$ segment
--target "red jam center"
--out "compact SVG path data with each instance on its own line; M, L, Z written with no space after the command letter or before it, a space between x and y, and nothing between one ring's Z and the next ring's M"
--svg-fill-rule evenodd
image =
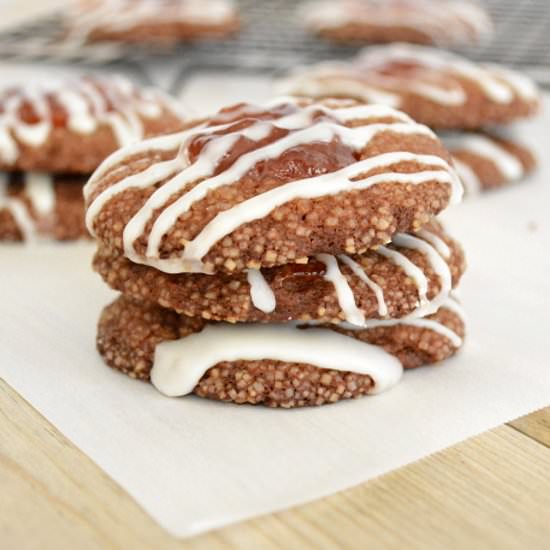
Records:
M335 137L331 142L311 141L287 149L276 158L257 161L247 175L255 179L262 180L267 178L288 181L307 178L335 171L355 162L356 158L352 150ZM267 136L257 141L241 135L218 162L214 173L218 174L228 169L242 156L267 146L284 138L296 130L283 129L276 126L276 119L292 114L301 108L293 105L286 104L271 111L264 111L251 114L247 106L242 104L222 111L208 125L212 126L222 124L230 124L226 129L210 134L203 134L196 137L189 143L188 150L190 159L193 163L207 145L222 136L242 130L260 122L274 121ZM313 114L313 124L323 119L330 120L325 113L320 111Z

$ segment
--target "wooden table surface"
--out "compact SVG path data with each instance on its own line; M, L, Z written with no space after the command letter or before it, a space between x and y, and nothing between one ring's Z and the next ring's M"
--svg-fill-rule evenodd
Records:
M0 546L1 550L40 549L206 549L210 550L296 548L307 550L316 548L482 549L487 548L504 549L548 550L550 546L550 407L517 420L357 487L313 503L238 524L187 540L177 540L163 530L114 482L12 389L0 379Z
M115 483L0 378L0 550L55 549L201 549L216 550L241 549L295 549L340 548L458 549L483 548L545 550L550 549L550 407L520 419L355 488L301 507L238 524L188 540L177 540L164 531ZM55 3L59 5L65 0L16 0L2 7L2 27Z

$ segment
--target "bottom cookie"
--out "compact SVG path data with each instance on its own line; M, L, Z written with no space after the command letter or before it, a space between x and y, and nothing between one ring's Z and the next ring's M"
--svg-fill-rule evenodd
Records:
M210 323L201 319L187 317L155 305L121 297L104 309L99 321L97 343L98 350L108 365L138 379L151 380L160 391L171 396L193 393L199 396L218 400L289 408L325 404L382 391L396 384L401 377L402 370L440 362L455 354L462 344L465 327L459 306L452 298L433 315L422 319L402 319L398 321L374 321L368 329L349 325L316 325L304 327L293 324L246 324Z
M38 173L0 173L0 241L33 241L39 239L46 239L64 241L89 237L84 221L84 202L82 191L86 178L78 176L63 176Z

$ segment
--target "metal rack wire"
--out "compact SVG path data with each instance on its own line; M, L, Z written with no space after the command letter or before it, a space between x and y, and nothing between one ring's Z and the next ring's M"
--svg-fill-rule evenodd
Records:
M237 0L243 22L241 31L232 38L214 41L203 41L190 44L181 44L170 50L148 47L129 46L121 43L93 44L78 47L68 46L58 39L63 33L63 18L60 12L0 34L0 58L21 61L29 60L68 61L88 64L121 63L147 63L159 56L170 61L179 77L174 80L179 83L198 70L218 69L263 71L284 70L292 66L325 59L344 58L353 54L356 48L336 46L315 37L304 30L297 19L297 2L293 0ZM485 0L485 4L492 16L496 27L495 37L490 43L465 49L464 53L474 60L505 63L531 74L540 84L550 86L550 0Z

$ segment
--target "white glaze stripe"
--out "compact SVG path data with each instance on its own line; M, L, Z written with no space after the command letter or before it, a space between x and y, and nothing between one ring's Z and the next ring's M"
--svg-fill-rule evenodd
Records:
M455 298L451 295L445 299L440 307L448 309L455 313L462 321L466 326L467 322L467 316L463 308Z
M0 173L0 210L5 209L12 215L18 228L22 234L24 241L29 242L34 241L36 237L36 225L24 203L20 200L16 198L8 196L7 192L8 182L8 176L4 173Z
M442 136L442 140L451 153L453 154L459 151L466 151L478 157L482 157L493 163L505 178L509 180L514 180L520 178L524 173L524 169L522 164L518 158L489 137L481 134L467 133L459 133L455 134L446 134Z
M424 254L427 258L434 272L439 279L440 287L439 293L429 302L422 304L422 298L427 296L423 294L420 295L421 306L406 317L423 317L434 313L438 310L442 303L449 295L452 289L452 278L449 266L436 249L430 244L424 240L408 234L398 233L393 236L392 241L396 246L418 251Z
M321 368L354 372L370 376L375 384L372 393L378 393L390 388L400 381L403 369L399 361L380 347L367 344L361 341L325 328L310 328L303 330L298 325L286 324L232 324L220 323L207 326L203 331L174 341L163 342L156 347L151 379L157 389L168 396L182 396L190 393L208 369L221 362L264 360L268 359L287 362L309 364ZM455 348L462 346L462 338L448 327L433 319L410 319L368 320L362 328L348 322L339 324L342 328L355 331L404 325L430 330L446 337ZM464 319L462 308L450 297L442 306L449 309Z
M262 312L266 313L270 313L274 311L276 307L276 298L271 288L265 279L261 271L256 269L249 269L247 273L247 280L250 286L250 294L253 305Z
M181 147L181 155L186 156L186 146L195 136L203 134L211 134L224 131L233 124L229 122L207 127L205 124L198 125L190 129L178 133L160 136L121 148L104 160L91 177L85 187L84 192L85 200L89 199L98 181L108 172L128 157L151 151L165 152L175 150ZM391 117L401 122L413 122L406 114L383 105L362 105L345 108L331 109L318 105L313 105L302 109L302 117L304 126L311 120L311 116L315 113L322 112L333 117L340 122L373 118L387 118ZM238 111L239 116L253 116L266 109L274 109L285 104L298 105L297 99L293 97L281 97L270 101L263 106L246 105ZM271 121L275 126L298 129L295 114ZM147 185L152 185L159 180L154 180ZM238 114L233 113L233 118ZM218 118L223 119L223 114Z
M443 239L434 233L424 228L423 228L416 232L417 235L423 239L431 244L444 259L449 259L451 255L451 251L449 247Z
M504 66L492 64L489 64L484 66L486 67L509 84L520 97L528 101L536 101L539 97L539 92L535 83L528 77L518 72L509 69Z
M35 172L26 172L24 175L24 186L26 195L29 197L34 210L38 216L43 217L51 216L54 212L56 200L53 178L50 174L39 173Z
M218 162L236 139L241 135L257 140L267 137L268 123L259 123L250 128L224 135L211 143L205 148L192 167L188 164L186 145L196 136L221 132L229 128L234 123L227 123L207 127L203 124L178 133L154 138L122 148L114 153L101 164L89 180L84 189L84 198L88 201L99 179L129 156L137 155L149 151L163 152L181 149L176 159L161 164L164 168L157 170L151 167L144 172L125 178L108 188L95 199L88 209L86 218L89 231L93 234L93 220L106 202L115 195L129 188L142 188L154 185L189 166L187 171L182 172L152 195L140 211L140 215L129 224L131 228L128 233L138 232L155 208L159 208L170 196L188 183L212 174ZM312 106L302 110L302 125L309 123L313 114L319 111L334 115L339 120L343 122L356 117L371 117L374 113L386 117L392 116L398 120L405 122L411 120L408 116L389 108L383 107L375 112L375 106L363 106L333 111L320 106ZM274 121L273 125L282 128L299 128L298 120L294 114ZM279 98L270 102L265 108L274 108L285 103L296 104L296 98ZM238 112L242 115L254 115L261 111L261 107L247 106ZM127 249L132 250L132 243L134 239L127 237Z
M293 93L311 97L322 97L344 95L348 97L371 103L382 104L394 107L399 107L401 100L400 96L368 85L365 81L359 81L355 76L341 69L341 64L331 64L327 63L321 68L306 69L301 75L297 70L295 75L276 83L277 90L281 93ZM331 68L334 67L334 74L330 74Z
M462 338L448 327L433 319L417 318L403 318L399 319L368 320L365 326L356 326L349 323L343 323L339 326L348 330L352 330L356 331L390 327L402 325L428 329L445 337L451 342L454 347L459 348L462 344Z
M479 193L481 189L481 183L477 175L471 167L462 161L455 157L453 157L453 162L456 168L458 174L464 186L466 193L470 195Z
M153 367L151 373L151 381L159 391L170 396L180 396L190 393L207 370L222 361L253 360L273 360L296 363L310 364L320 368L354 372L370 376L374 382L373 394L390 388L399 382L403 369L399 361L380 347L371 345L333 331L319 328L302 329L286 324L246 324L232 325L221 323L214 325L209 325L201 332L174 341L162 342L156 347Z
M419 296L419 307L421 307L428 302L427 298L428 286L428 280L422 270L402 253L385 246L380 246L376 249L377 253L391 260L402 269L408 277L412 279L417 287Z
M353 292L346 278L340 270L337 260L334 256L327 254L319 254L315 256L317 260L325 264L326 268L324 276L324 279L332 283L338 300L340 309L343 311L346 321L356 325L363 325L365 321L365 317L362 311L357 307Z
M452 288L452 276L446 260L451 257L451 250L442 238L423 228L416 233L420 238L405 234L396 234L393 241L396 246L417 250L426 256L433 270L440 280L440 292L431 300L427 300L428 280L423 271L399 251L385 247L379 247L378 252L400 266L408 276L412 278L418 286L421 305L403 319L413 319L430 315L449 302ZM347 322L362 327L366 322L364 314L357 306L353 292L346 277L341 271L337 260L348 266L359 279L367 284L374 293L378 303L378 315L383 318L388 314L383 289L371 280L361 266L347 255L334 256L327 254L318 254L315 258L326 266L325 279L333 284L339 305ZM252 303L260 310L269 313L275 309L276 301L272 290L259 270L248 270L248 279L251 289Z
M378 313L380 317L385 317L388 313L388 311L384 296L383 289L368 276L363 268L356 262L346 255L338 255L339 260L346 264L360 280L364 282L374 293L378 304Z

